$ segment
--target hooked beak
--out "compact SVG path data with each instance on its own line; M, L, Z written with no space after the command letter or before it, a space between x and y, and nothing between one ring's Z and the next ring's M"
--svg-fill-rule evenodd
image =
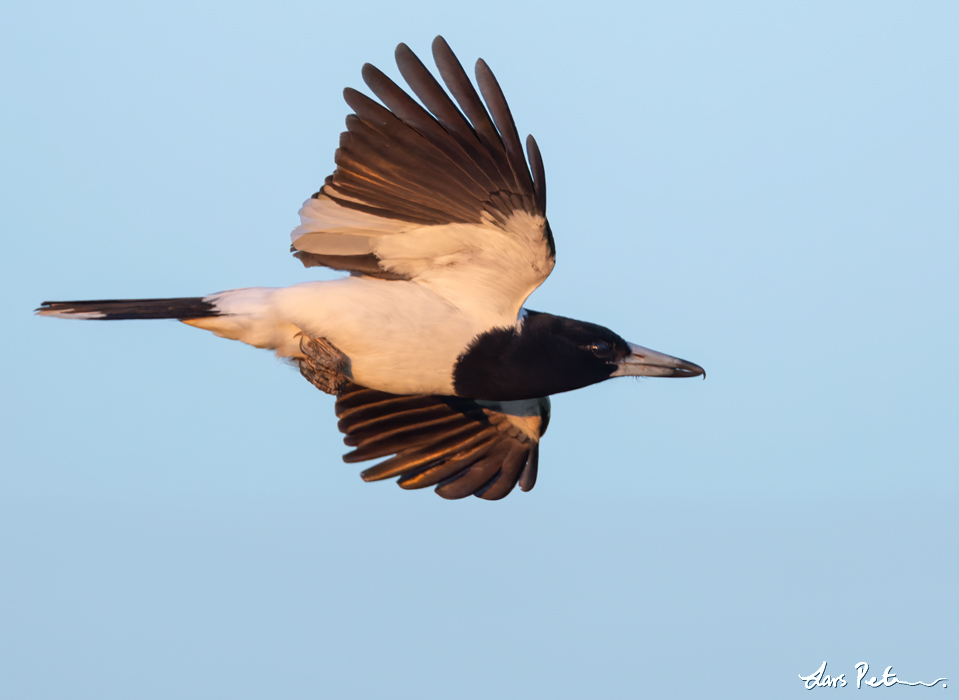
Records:
M611 377L626 376L683 377L692 377L702 375L705 379L705 370L696 364L633 344L629 343L631 353L618 363L618 368L610 375Z

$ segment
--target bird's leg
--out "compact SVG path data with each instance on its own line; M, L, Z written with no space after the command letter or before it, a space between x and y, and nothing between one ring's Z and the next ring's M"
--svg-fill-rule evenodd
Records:
M350 380L348 375L350 363L349 358L324 338L314 338L301 333L300 350L306 357L298 360L301 375L323 392L338 396Z

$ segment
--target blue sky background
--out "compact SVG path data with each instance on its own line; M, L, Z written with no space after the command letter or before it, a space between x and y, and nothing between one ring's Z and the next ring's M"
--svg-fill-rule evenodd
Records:
M854 664L866 660L873 676L889 665L906 681L955 678L947 689L900 688L869 693L941 697L958 687L959 397L959 273L959 6L952 2L656 3L401 3L23 3L6 7L0 27L3 227L0 518L0 678L6 698L404 698L791 697L806 693L798 679L823 663L852 683L830 695L856 694ZM241 286L284 285L332 274L303 269L287 252L297 209L328 175L344 117L343 86L361 87L360 66L369 60L396 78L392 49L403 40L431 65L428 43L442 32L466 66L482 55L498 75L522 133L535 133L546 162L558 267L528 306L608 325L632 341L703 364L707 381L619 380L555 398L536 490L498 502L460 501L360 481L357 467L344 464L330 399L267 354L173 322L83 323L34 318L31 310L44 300L198 295Z

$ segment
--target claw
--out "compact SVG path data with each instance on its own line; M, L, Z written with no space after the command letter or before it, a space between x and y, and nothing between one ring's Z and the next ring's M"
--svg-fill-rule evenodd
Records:
M306 356L298 361L301 375L323 392L334 395L339 395L349 381L350 363L349 358L326 340L322 338L313 338L301 332L300 350Z

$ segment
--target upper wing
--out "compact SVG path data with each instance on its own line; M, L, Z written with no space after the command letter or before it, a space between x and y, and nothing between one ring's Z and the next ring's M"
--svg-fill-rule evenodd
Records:
M398 483L405 490L436 485L436 493L445 498L454 499L472 495L489 500L504 498L517 484L525 491L532 489L537 476L539 439L546 429L549 418L549 398L493 403L441 396L398 396L368 389L349 382L339 393L335 408L345 443L355 449L342 458L350 463L392 455L396 455L364 471L361 477L368 482L399 476Z
M515 315L528 295L547 278L555 261L555 247L546 217L545 173L538 147L531 136L526 140L531 171L523 154L514 121L498 83L485 62L478 60L475 73L487 110L456 57L441 36L433 42L433 53L440 75L459 106L405 44L398 45L395 56L402 76L422 102L422 106L371 64L363 67L364 80L383 105L350 88L343 92L352 110L335 156L336 170L300 211L301 225L292 232L294 254L307 266L322 266L390 279L408 279L427 284L445 296L455 296L461 288L474 298L489 293L493 305Z

